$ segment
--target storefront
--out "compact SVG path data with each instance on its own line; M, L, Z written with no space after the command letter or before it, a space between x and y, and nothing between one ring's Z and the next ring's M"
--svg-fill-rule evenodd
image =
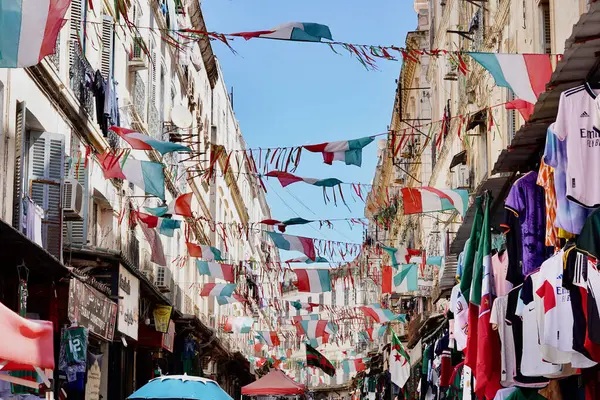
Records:
M72 325L63 329L61 333L59 366L60 376L60 388L66 391L69 399L90 399L99 400L99 395L103 398L108 398L109 363L109 344L113 341L117 316L117 304L98 290L76 279L71 279L69 284L68 307L68 318Z

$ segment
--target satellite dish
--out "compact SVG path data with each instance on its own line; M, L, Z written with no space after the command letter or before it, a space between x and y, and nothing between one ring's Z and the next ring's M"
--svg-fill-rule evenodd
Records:
M180 105L175 107L171 110L171 120L173 124L179 128L184 129L188 128L192 125L193 119L192 115L189 111L185 106Z
M387 145L387 139L380 139L377 143L377 145L378 149L382 150L386 149Z

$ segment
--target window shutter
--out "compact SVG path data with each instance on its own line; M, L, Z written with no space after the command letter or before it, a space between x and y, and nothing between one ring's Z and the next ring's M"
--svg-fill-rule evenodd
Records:
M87 245L88 219L89 212L87 212L89 207L88 202L89 198L88 193L88 173L87 168L84 167L85 163L85 159L81 159L79 162L79 167L77 170L76 162L71 167L72 174L68 170L64 175L76 179L83 186L83 206L84 212L82 221L66 221L63 225L63 242L70 245Z
M15 156L14 177L13 200L13 227L22 232L22 224L23 210L22 203L24 158L25 132L26 106L26 102L19 102L17 105L17 109L15 133Z
M60 260L62 255L62 182L64 166L64 135L60 134L44 132L36 132L29 134L29 183L31 199L44 210L44 218L42 222L42 241L46 250Z
M104 78L108 81L112 73L113 46L114 32L114 26L113 17L105 15L102 21L102 42L101 65L101 73Z
M152 59L151 60L150 83L150 87L149 94L150 92L149 106L150 108L156 105L156 88L158 68L157 61L157 47L153 42L150 50Z
M72 66L74 61L74 52L79 49L83 32L82 33L83 26L82 28L83 4L83 0L72 0L71 5L70 25L69 48L69 66Z

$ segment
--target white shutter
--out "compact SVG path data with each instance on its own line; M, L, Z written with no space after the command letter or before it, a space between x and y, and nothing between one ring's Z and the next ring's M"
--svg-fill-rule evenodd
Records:
M15 135L15 155L14 170L13 193L13 227L22 232L21 225L23 214L23 208L22 204L24 165L25 133L25 128L26 112L27 110L25 102L19 102L17 105L16 124Z
M158 51L158 47L153 43L150 51L152 56L151 62L152 64L150 74L151 74L150 79L150 92L149 107L156 106L156 91L158 70L159 66L158 65L158 57L157 55Z
M44 210L44 218L42 222L42 241L46 250L60 260L62 259L62 184L64 165L64 135L60 134L44 132L34 132L29 135L29 163L28 174L31 199Z
M113 44L114 32L114 26L113 17L105 15L102 21L102 41L101 64L101 73L104 78L109 82L109 78L112 74Z
M83 12L84 8L83 1L87 0L72 0L71 3L69 24L70 28L69 45L69 66L72 66L74 61L74 53L79 47L82 40L83 29L82 22Z
M63 239L65 244L70 245L86 245L87 242L89 198L88 193L88 173L87 168L84 167L85 163L85 159L81 159L79 162L79 168L77 168L77 160L74 161L75 165L71 165L71 172L65 173L65 176L76 179L83 187L83 221L70 221L64 222L63 231Z

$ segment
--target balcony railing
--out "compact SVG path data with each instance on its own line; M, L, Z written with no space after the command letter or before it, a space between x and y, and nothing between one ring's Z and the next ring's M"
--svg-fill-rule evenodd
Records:
M141 76L137 71L135 74L133 86L133 103L134 109L141 122L145 121L146 117L146 94L145 85L141 78Z
M135 268L139 268L140 251L139 250L139 242L138 240L131 231L129 238L122 246L122 254L126 260L130 262Z
M154 104L150 104L148 108L148 132L150 136L158 140L162 140L162 124L160 120L158 110Z
M89 77L94 75L94 71L93 69L85 57L81 52L78 46L73 46L73 63L69 72L70 86L73 91L75 96L80 103L81 108L91 117L93 114L94 109L93 92L85 85Z

